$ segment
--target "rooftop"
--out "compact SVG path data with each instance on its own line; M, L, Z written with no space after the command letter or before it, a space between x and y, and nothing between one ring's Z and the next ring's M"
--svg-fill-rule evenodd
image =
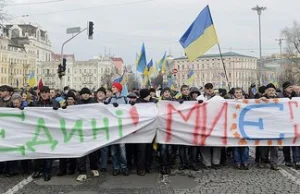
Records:
M244 55L238 53L232 52L225 52L227 53L222 53L222 57L243 57L256 59L256 57ZM220 54L206 54L208 55L203 55L199 57L198 58L198 59L209 58L216 58L220 57ZM177 58L173 59L175 60L179 60L186 59L188 58L185 56Z

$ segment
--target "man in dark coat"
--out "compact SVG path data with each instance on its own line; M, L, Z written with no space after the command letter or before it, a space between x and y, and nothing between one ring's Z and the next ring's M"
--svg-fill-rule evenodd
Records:
M53 159L38 159L34 161L34 173L32 176L32 178L38 178L42 176L43 175L45 181L49 181L51 178L51 172ZM40 90L40 97L39 101L32 102L31 106L34 107L53 107L54 110L57 110L59 108L59 104L57 101L53 100L50 99L50 91L49 87L45 86L43 86Z

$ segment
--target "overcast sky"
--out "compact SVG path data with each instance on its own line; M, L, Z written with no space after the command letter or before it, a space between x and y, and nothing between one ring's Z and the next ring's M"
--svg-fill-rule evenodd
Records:
M294 21L300 18L300 0L65 0L60 2L46 4L15 6L8 6L3 9L15 18L12 23L23 21L25 22L38 23L45 30L49 32L50 39L52 43L52 51L59 53L62 42L70 36L66 34L66 28L79 26L84 28L88 20L94 21L95 34L93 40L88 40L85 32L68 44L65 48L65 53L74 53L77 60L86 60L98 55L103 54L106 48L107 54L110 48L111 53L124 59L126 64L130 64L134 63L136 54L140 49L143 42L145 43L148 62L152 58L157 61L162 57L164 51L170 51L174 57L179 57L183 55L183 50L178 41L179 39L202 9L208 4L210 8L221 46L223 52L231 51L254 56L259 56L258 43L258 14L250 9L257 5L266 6L267 10L262 13L262 35L263 55L267 55L273 53L279 53L279 48L278 43L274 40L279 38L281 30L286 27L292 25ZM21 3L46 2L52 0L11 0L11 3ZM68 12L57 12L71 9L83 9L88 8L84 10ZM217 45L208 53L218 53ZM56 12L51 14L38 15L39 13ZM23 15L29 15L29 17L19 17Z

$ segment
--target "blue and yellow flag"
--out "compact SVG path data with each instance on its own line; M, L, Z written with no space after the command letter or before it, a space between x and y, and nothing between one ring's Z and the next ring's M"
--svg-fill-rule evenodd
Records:
M152 58L151 60L148 64L147 66L148 72L148 76L150 77L156 70L154 69L156 69L153 63L153 62Z
M218 40L216 32L214 26L210 11L208 4L200 13L196 19L187 30L180 39L179 41L182 46L184 49L187 56L190 61L194 61L197 57L199 57L209 50L213 46L218 43Z
M113 81L113 82L122 83L124 77L125 71L124 71L122 75L118 78Z
M30 71L32 72L29 74L29 86L32 87L36 86L36 81L34 71Z
M188 78L187 81L188 85L191 85L193 82L195 78L195 74L193 70L190 70L188 74Z
M127 84L125 84L124 83L123 88L121 92L121 95L127 97L129 93L127 88Z
M149 63L148 62L147 66L144 71L143 78L143 85L146 86L149 80L149 78L153 70L150 69L153 69L153 60L151 59Z
M146 55L144 43L143 44L141 50L141 52L137 61L137 71L143 73L144 73L144 71L147 65Z
M166 55L166 51L163 56L159 62L158 63L158 67L161 72L164 73L166 69L166 64L167 60Z

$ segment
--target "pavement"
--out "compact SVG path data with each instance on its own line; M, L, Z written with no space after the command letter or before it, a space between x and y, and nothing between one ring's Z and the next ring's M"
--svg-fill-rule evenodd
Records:
M100 177L92 177L89 175L87 180L82 183L75 181L77 175L59 177L55 176L48 182L44 182L43 179L32 180L30 176L19 176L8 178L0 175L0 193L10 194L14 193L21 194L192 194L196 193L211 194L273 194L283 194L287 193L300 194L300 172L292 168L283 165L283 161L282 152L280 152L280 171L273 171L269 169L260 169L255 166L253 158L250 159L251 168L247 171L234 169L231 162L225 166L218 170L210 169L202 169L196 172L188 170L180 171L176 169L172 170L171 175L161 175L156 171L143 177L136 175L134 170L131 172L130 176L126 177L122 175L116 176L111 176L111 171L104 173L100 173ZM55 173L57 173L57 163L54 168Z

